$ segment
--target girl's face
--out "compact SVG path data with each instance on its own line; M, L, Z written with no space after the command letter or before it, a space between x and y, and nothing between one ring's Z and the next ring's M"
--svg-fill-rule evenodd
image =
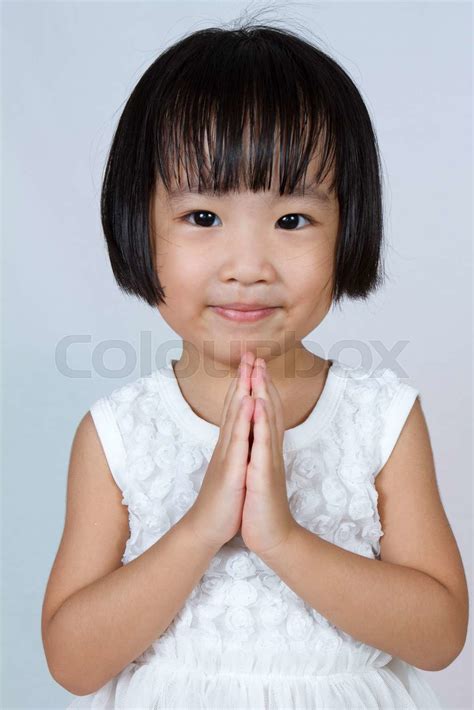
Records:
M160 304L159 311L171 328L181 336L192 360L201 359L219 362L232 368L238 366L242 353L248 349L263 357L277 358L294 349L303 338L320 324L330 308L335 266L335 254L339 223L339 207L336 197L327 193L328 180L317 185L317 195L307 186L305 195L278 196L277 190L255 193L250 191L229 193L220 197L190 192L185 181L183 190L167 192L162 183L157 185L152 212L156 257L155 267L166 295L166 305ZM210 307L232 302L259 303L275 307L270 316L254 322L236 322L225 319Z

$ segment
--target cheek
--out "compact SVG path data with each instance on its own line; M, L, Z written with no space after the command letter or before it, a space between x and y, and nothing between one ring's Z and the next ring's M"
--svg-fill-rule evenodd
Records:
M286 286L291 304L292 323L298 337L304 337L319 325L331 307L335 264L333 244L325 240L315 246L308 246L301 258L288 261L285 277Z
M326 241L316 246L309 246L299 259L290 259L287 265L285 278L295 300L301 302L312 301L319 296L323 295L334 274L335 262L333 246Z
M185 250L179 242L174 238L172 233L168 232L165 237L160 237L157 242L157 249L155 262L155 266L163 282L167 281L169 288L173 288L180 272L186 269L189 262Z
M169 241L161 247L161 251L156 254L155 266L161 283L165 288L165 292L168 304L174 310L179 310L183 314L194 314L198 308L203 306L201 302L206 292L207 271L205 265L200 264L200 259L180 246Z

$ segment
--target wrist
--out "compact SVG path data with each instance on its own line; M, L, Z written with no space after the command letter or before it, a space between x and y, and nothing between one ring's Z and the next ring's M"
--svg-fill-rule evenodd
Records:
M286 555L293 545L298 535L301 530L301 526L293 518L293 522L288 527L286 533L280 542L268 550L264 551L254 551L264 562L270 566L272 566L272 562L281 559Z
M197 552L205 552L212 558L222 546L223 543L211 541L206 538L204 529L201 525L194 511L191 507L186 514L181 519L178 523L191 544L195 546Z

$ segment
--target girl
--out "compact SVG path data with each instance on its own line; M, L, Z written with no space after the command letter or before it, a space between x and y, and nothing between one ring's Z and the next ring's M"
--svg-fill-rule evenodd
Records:
M380 162L373 127L359 91L337 62L295 33L268 26L246 24L234 29L211 28L193 33L166 50L145 72L128 100L114 136L104 176L101 212L112 268L119 286L155 307L184 341L181 357L97 400L78 426L71 451L65 529L45 594L41 629L48 666L55 680L77 696L68 708L198 709L441 708L420 670L445 669L463 649L467 625L467 589L461 558L439 497L428 432L417 391L388 368L351 368L336 359L322 360L301 344L343 297L364 299L380 285L383 229Z

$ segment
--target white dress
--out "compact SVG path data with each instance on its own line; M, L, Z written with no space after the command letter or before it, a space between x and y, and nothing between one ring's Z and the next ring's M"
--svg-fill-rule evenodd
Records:
M247 549L239 533L221 548L175 618L161 636L97 692L75 698L68 708L119 708L125 710L242 710L323 710L441 708L439 700L419 669L374 647L364 644L335 626L293 592L257 555ZM321 396L305 422L285 432L283 449L290 509L297 522L331 543L369 558L379 558L381 530L374 479L391 453L418 392L388 369L371 372L332 361ZM112 473L123 494L122 504L128 506L130 533L122 559L124 565L143 553L180 520L196 499L220 429L197 415L184 398L171 362L148 375L118 388L95 402L90 409Z

